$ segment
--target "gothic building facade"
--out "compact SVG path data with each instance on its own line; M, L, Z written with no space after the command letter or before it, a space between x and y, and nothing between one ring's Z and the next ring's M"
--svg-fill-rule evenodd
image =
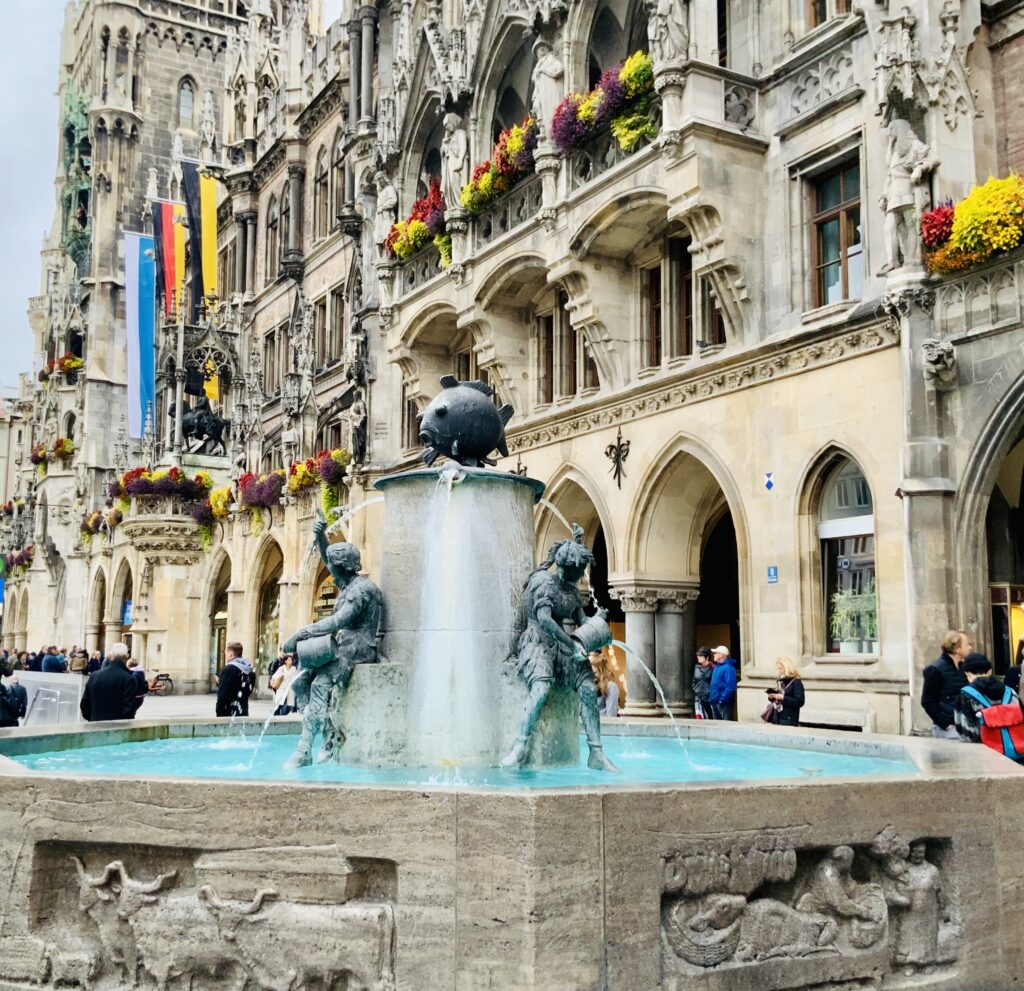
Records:
M234 505L201 543L194 520L174 501L133 500L121 523L84 542L79 527L116 473L137 464L209 470L219 485L292 464L326 447L350 450L339 530L363 548L367 570L379 569L382 519L372 482L418 461L417 414L438 391L440 374L482 379L517 410L499 468L531 474L548 487L537 513L538 552L578 521L598 556L590 583L627 644L653 668L674 710L688 713L694 648L726 643L741 663L740 718L756 718L783 654L804 671L807 723L900 733L928 724L916 704L921 672L948 628L962 628L1005 669L1024 630L1021 495L1024 454L1023 256L1012 244L952 274L928 274L918 233L922 212L1024 164L1024 2L854 4L844 0L689 0L399 0L348 7L332 25L306 0L86 0L70 13L63 44L60 201L29 316L39 351L57 363L25 377L15 408L24 419L21 468L4 528L9 553L33 544L34 554L10 576L3 630L8 647L58 640L90 646L130 634L136 655L195 689L206 688L228 631L264 660L275 652L279 632L330 606L331 588L308 546L316 489L288 491L262 514ZM219 296L194 324L172 307L158 332L157 395L143 438L133 441L119 425L126 394L120 229L146 229L149 201L180 198L181 161L198 158L219 180ZM222 445L189 444L180 426L191 369L216 382L214 407L230 424ZM627 713L657 715L654 690L639 667L628 666ZM29 454L64 437L73 444L40 470Z

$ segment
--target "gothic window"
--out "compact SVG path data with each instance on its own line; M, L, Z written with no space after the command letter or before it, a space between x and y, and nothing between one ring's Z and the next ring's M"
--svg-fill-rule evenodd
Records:
M313 205L314 221L314 238L319 239L327 236L330 227L329 220L329 176L327 164L327 151L322 148L317 157L314 178L314 201Z
M279 259L282 260L290 242L290 233L291 215L290 202L291 198L290 191L290 180L285 182L283 189L280 206L280 240Z
M264 335L263 348L263 389L266 396L272 396L279 389L278 378L277 351L276 330L271 330Z
M402 392L402 441L403 449L411 449L419 446L419 423L418 418L419 410L415 401L409 397L407 388L403 383Z
M186 78L179 83L178 100L178 127L188 129L194 129L195 84L190 79Z
M555 339L555 317L553 312L540 315L537 338L538 359L537 392L537 401L538 405L550 404L554 398L554 361Z
M863 291L864 274L863 237L861 218L859 156L854 157L810 179L812 242L815 306L822 306L860 297Z
M268 285L276 279L280 267L279 256L279 215L276 197L271 196L267 210L265 245L266 249L264 282Z
M662 297L662 266L659 264L643 270L641 274L642 284L642 298L644 315L643 328L643 358L642 367L647 368L656 368L661 366L663 354Z
M339 130L334 141L331 164L332 207L328 227L332 228L336 225L338 216L343 212L345 193L345 168L343 150L343 133Z
M872 493L860 467L848 457L835 457L822 474L821 493L817 508L817 534L821 563L821 607L823 615L826 653L853 654L877 654L877 601L875 583L875 543Z
M341 358L345 351L345 302L344 291L340 286L330 292L330 324L327 345L327 361L333 361Z
M671 334L673 356L680 357L691 355L693 348L693 276L692 257L689 250L691 243L691 238L672 238L668 244L669 268L669 286L670 298L673 302L671 317Z
M827 22L834 17L843 16L851 12L851 0L811 0L809 11L809 26L814 27Z
M314 363L316 368L321 368L327 363L328 346L327 297L325 296L315 302L313 312L313 324L315 359Z
M590 32L588 47L588 81L591 88L595 86L604 71L622 62L633 52L648 49L647 24L647 10L642 0L632 0L626 4L618 0L601 0L597 7Z
M716 12L717 22L717 40L718 62L720 66L728 66L728 49L729 45L728 32L728 0L717 0Z

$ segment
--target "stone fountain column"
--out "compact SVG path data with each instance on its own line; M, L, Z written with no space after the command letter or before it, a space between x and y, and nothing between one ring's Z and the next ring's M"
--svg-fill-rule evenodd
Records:
M692 715L692 682L695 647L694 605L700 590L692 585L658 590L658 610L655 616L655 674L664 691L669 708L675 716Z

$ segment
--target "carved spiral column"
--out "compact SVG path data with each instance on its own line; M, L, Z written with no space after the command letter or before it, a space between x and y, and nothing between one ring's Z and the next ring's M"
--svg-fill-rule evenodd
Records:
M652 669L655 661L657 593L653 590L631 586L612 588L611 593L621 604L625 614L626 642L630 652L627 656L627 696L623 716L656 716L662 711L653 684L638 659Z

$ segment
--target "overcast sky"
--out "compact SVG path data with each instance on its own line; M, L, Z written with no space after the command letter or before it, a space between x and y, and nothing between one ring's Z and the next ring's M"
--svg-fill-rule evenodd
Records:
M0 181L0 213L5 233L0 248L0 385L15 386L19 372L31 369L32 343L26 314L28 297L39 293L39 249L54 216L54 180L57 151L57 98L59 47L64 0L1 0L6 29L0 33Z

